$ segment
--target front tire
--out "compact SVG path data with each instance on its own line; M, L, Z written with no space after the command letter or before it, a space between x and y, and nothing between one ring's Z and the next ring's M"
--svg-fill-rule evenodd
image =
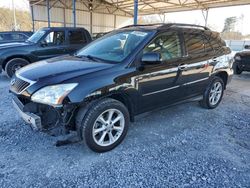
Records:
M108 98L106 98L96 102L88 108L87 113L85 108L80 109L77 115L76 119L76 123L78 134L84 141L88 147L92 150L96 152L106 152L113 149L121 143L125 137L127 133L129 124L129 112L124 104L116 100Z
M23 67L28 64L30 63L26 60L22 58L15 58L10 60L9 60L6 65L5 70L8 77L10 78L14 75L17 70Z
M203 99L204 100L200 101L200 105L205 108L209 109L213 109L217 107L221 101L223 96L224 92L225 85L223 81L220 77L215 76L211 82L207 87L203 95Z

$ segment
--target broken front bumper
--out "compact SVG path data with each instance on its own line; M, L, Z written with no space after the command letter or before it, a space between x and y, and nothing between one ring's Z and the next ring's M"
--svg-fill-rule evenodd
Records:
M16 97L13 97L12 102L14 107L18 112L19 114L26 123L30 124L33 130L40 130L42 129L41 118L37 115L33 113L28 112L24 112L24 106L20 100Z

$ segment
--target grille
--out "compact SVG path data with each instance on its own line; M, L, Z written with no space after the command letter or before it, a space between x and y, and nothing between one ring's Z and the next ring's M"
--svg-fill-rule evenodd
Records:
M10 89L14 92L16 93L20 93L27 88L30 84L30 83L23 80L17 77L14 77L11 81L11 85Z

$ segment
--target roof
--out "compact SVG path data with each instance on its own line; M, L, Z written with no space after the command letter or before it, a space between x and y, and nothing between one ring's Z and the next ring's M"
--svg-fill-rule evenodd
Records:
M250 4L250 0L138 0L138 5L139 15L160 14L172 12L184 11L193 10L202 10L212 8L231 6L240 5L245 5ZM91 2L93 6L92 12L98 12L98 7L105 5L106 9L114 8L117 10L122 11L128 15L133 16L134 4L134 0L91 0L93 1L85 0L75 0L80 3L87 5ZM31 5L42 4L46 4L46 0L29 0ZM70 3L72 7L72 0L60 0L61 4L67 5L67 7ZM52 6L56 1L50 0Z

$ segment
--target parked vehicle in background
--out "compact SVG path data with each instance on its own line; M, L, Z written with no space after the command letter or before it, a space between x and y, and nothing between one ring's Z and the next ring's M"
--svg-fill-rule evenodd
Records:
M236 53L234 57L234 69L236 74L240 74L244 71L250 71L250 45L245 45L245 50L241 52Z
M227 40L225 41L227 45L231 50L231 54L230 55L233 60L234 58L236 53L240 52L245 50L244 46L246 45L250 45L250 40Z
M93 33L92 36L93 40L95 40L109 33L110 32L101 32L99 33Z
M0 45L0 69L6 71L7 75L11 78L15 71L28 64L45 59L46 59L66 54L71 54L84 47L88 43L92 41L91 37L89 33L86 29L82 28L60 27L54 27L49 28L43 28L39 30L24 42L20 43L12 43L4 44Z
M24 31L10 31L6 32L0 32L0 44L8 43L13 42L23 42L27 40L33 33L34 32Z
M216 108L222 100L223 93L233 74L232 65L228 57L231 51L217 33L212 31L205 27L185 24L156 24L154 25L130 26L115 31L91 43L72 56L63 56L29 65L19 70L11 80L10 90L13 94L13 104L25 121L31 124L33 128L40 130L50 130L58 126L62 126L67 130L76 130L80 138L93 150L97 152L109 151L121 143L127 132L130 123L136 115L159 108L188 100L199 100L202 107L210 109Z

